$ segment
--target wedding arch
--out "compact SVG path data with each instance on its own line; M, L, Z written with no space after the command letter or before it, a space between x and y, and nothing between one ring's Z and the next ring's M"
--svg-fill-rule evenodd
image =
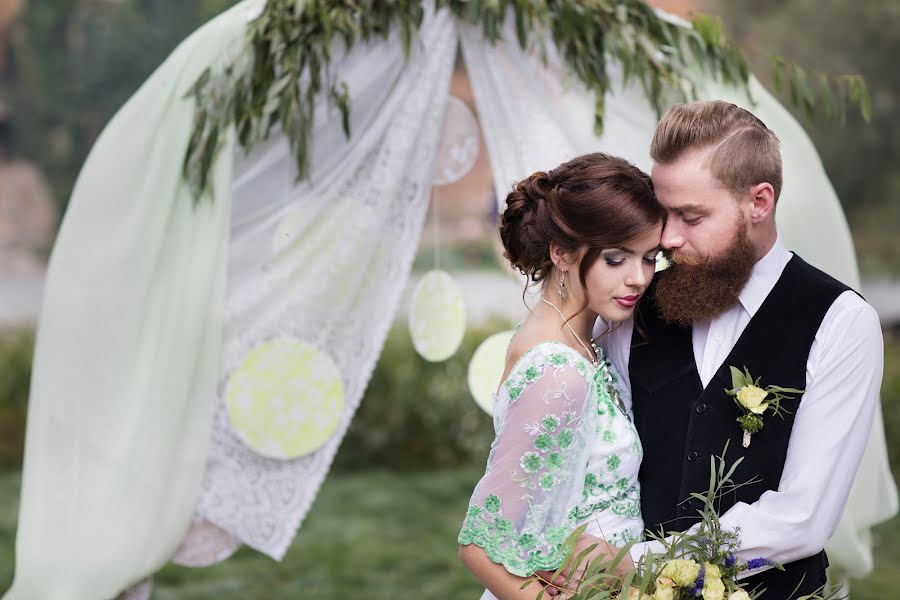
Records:
M742 58L710 20L686 23L653 11L637 0L327 2L323 0L245 0L196 31L178 47L107 125L82 168L50 262L35 354L13 586L4 598L110 598L145 579L170 560L199 567L225 559L242 543L279 560L296 535L353 417L395 314L422 231L449 94L449 78L458 52L464 57L500 202L513 181L587 151L609 151L649 170L649 145L659 109L676 99L722 98L751 109L782 139L785 178L777 222L788 247L830 274L858 288L859 276L850 234L834 190L806 133L779 102L748 74ZM833 563L853 575L873 567L868 528L896 511L896 492L888 469L880 412L848 508L828 551ZM298 442L269 435L285 419L306 434ZM146 594L146 584L127 591L131 598ZM290 410L293 393L306 403ZM846 93L862 98L852 82Z

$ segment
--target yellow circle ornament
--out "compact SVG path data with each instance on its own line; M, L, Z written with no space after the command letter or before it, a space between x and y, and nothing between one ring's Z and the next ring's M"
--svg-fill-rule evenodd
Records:
M465 333L465 306L459 289L452 277L446 272L439 270L432 270L423 277L414 290L409 313L409 328L414 348L422 357L431 362L440 362L446 360L457 351Z
M470 362L468 370L468 384L470 392L478 406L491 416L493 411L493 395L499 387L505 367L507 349L514 334L513 329L493 334L484 340L475 351Z
M226 408L232 427L242 442L260 455L277 459L290 459L310 454L323 446L336 430L344 408L344 385L337 368L330 358L307 342L286 338L281 338L264 342L254 347L231 374L226 391Z

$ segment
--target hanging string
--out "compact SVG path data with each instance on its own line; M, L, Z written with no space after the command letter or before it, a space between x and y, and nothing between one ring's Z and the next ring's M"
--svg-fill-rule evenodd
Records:
M432 193L432 210L433 234L434 269L439 271L440 263L440 242L438 196L437 191L433 190Z

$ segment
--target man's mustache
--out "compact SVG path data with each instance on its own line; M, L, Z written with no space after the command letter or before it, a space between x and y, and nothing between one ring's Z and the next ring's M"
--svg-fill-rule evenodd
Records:
M664 251L664 255L671 263L677 266L695 268L699 268L707 266L710 262L710 257L686 252L679 250Z

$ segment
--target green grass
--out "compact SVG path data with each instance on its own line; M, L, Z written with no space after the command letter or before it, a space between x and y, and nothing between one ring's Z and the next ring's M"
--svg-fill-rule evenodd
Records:
M466 468L427 473L400 474L384 471L333 475L328 478L296 540L281 564L246 548L227 561L205 570L168 566L156 575L153 600L280 600L308 598L431 599L477 599L483 587L459 564L455 540L471 490L482 472L477 468ZM852 583L853 600L881 600L894 597L900 586L900 519L896 518L876 528L876 569L868 579ZM11 581L14 531L19 478L17 474L0 475L0 591Z
M482 473L479 469L469 468L429 473L400 474L382 471L350 474L334 474L328 477L296 540L281 564L252 550L243 549L226 562L204 570L169 565L155 576L153 600L293 600L303 598L362 598L381 600L414 597L418 599L478 598L483 588L458 560L456 539L472 489ZM12 574L12 554L19 475L7 474L0 479L0 591L8 587Z

